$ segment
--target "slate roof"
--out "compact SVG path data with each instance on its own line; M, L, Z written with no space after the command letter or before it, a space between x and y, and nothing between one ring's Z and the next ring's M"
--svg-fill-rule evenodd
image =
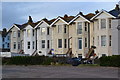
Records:
M69 22L75 17L73 16L69 16L66 14L65 13L64 17L59 17L62 18L64 21Z
M118 17L119 13L120 15L120 10L118 10L114 9L108 12L109 13L114 16L117 17Z
M84 15L85 18L89 20L94 16L96 15L92 13L88 13L90 14Z

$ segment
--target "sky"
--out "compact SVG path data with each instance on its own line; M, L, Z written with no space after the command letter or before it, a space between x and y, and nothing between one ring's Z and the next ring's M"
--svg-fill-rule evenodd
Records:
M99 10L99 11L103 9L109 11L113 9L114 9L115 6L117 2L2 2L2 4L0 2L0 5L2 5L2 8L0 8L1 11L2 9L2 14L0 12L0 15L2 15L2 23L2 27L0 27L0 31L2 28L6 28L9 29L14 23L17 24L22 24L27 22L28 18L28 16L32 16L34 22L39 21L44 18L50 19L55 18L58 16L65 16L63 15L67 14L71 16L74 16L78 14L79 12L83 12L83 14L93 13L97 10Z

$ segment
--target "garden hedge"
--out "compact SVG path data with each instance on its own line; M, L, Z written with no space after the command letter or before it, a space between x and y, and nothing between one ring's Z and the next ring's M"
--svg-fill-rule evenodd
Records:
M51 63L56 63L56 62L60 64L65 64L66 62L66 58L64 57L60 57L56 58L58 57L52 58L54 57L40 56L15 56L17 57L6 58L2 58L2 63L3 65L7 64L8 65L51 65Z
M105 56L100 58L100 66L105 66L116 67L120 67L120 55L115 55L111 56Z

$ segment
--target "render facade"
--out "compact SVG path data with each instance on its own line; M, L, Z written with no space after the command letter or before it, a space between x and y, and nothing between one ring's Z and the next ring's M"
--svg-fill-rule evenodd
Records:
M42 19L36 26L35 28L37 32L37 46L36 44L37 48L37 53L38 55L42 55L46 56L51 55L52 41L52 27L51 29L50 24L51 22L46 19Z
M118 55L120 51L119 46L119 33L120 31L115 27L119 28L120 23L119 21L120 9L118 5L116 5L115 9L114 9L110 11L100 10L102 11L95 11L97 12L95 14L91 13L85 15L81 12L76 15L77 16L72 16L64 15L63 17L59 16L56 18L50 20L44 19L41 20L37 22L33 22L31 17L29 16L28 22L20 25L16 24L13 25L8 32L10 33L10 49L12 53L21 53L21 50L23 54L28 54L31 56L48 56L53 55L51 56L56 56L61 57L59 56L65 57L69 56L74 57L80 57L84 58L88 52L91 47L92 46L96 46L95 52L98 57L105 56L107 56Z

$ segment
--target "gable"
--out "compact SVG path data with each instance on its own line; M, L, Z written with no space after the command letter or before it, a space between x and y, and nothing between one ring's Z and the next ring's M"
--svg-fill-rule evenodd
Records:
M20 29L18 27L14 25L10 30L12 31L16 31Z
M82 21L80 22L85 21L86 21L88 20L81 18L80 16L78 17L73 21L75 22L77 22Z
M47 23L43 22L42 22L37 26L40 27L47 27L49 25Z
M54 23L55 25L60 24L67 24L65 22L60 19Z
M112 16L104 12L102 12L102 13L95 18L95 19L102 18L112 18Z
M25 29L29 29L34 28L30 25L28 25L25 27Z

